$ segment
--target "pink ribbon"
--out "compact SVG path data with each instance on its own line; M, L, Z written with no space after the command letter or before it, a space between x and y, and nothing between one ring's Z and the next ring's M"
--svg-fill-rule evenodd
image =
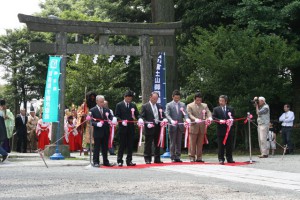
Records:
M144 123L137 123L137 124L139 128L139 141L138 146L141 146L142 140L142 135L143 131Z
M131 109L132 118L135 119L135 118L134 114L135 110L136 109L132 108Z
M112 123L111 124L110 132L109 141L108 148L112 148L113 146L113 142L115 131L115 129L116 125Z
M206 116L205 113L206 115L206 110L202 110L202 117L204 121Z
M189 130L190 124L186 122L184 122L185 130L185 141L184 146L186 149L189 145L188 142Z
M205 123L204 138L204 142L202 143L206 144L210 144L209 143L207 135L207 129L210 124L211 124L211 120L207 119L206 121L205 119Z
M160 117L163 118L162 113L163 111L160 107L159 111L160 113Z
M180 111L184 114L182 115L186 115L185 111L184 113L184 108L182 107L181 106Z
M230 131L231 127L233 123L233 120L231 119L227 120L226 121L227 128L226 132L223 142L224 146L225 145Z
M160 135L159 140L157 146L163 148L164 148L164 142L165 144L164 139L164 137L165 129L167 125L167 122L162 121L160 124L161 128L160 131Z
M91 116L87 115L86 118L87 121L91 120Z
M248 117L244 120L244 124L245 124L249 121L248 120L252 121L250 120L254 117L253 116L251 113L249 116L249 120Z

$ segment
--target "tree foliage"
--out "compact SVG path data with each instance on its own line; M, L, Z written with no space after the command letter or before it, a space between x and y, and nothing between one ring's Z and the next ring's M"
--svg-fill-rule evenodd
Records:
M30 41L44 41L45 37L41 34L28 32L26 29L21 29L19 30L7 30L6 35L0 36L0 64L5 68L5 74L3 78L7 81L9 85L6 89L5 94L5 98L10 99L15 101L13 105L11 101L12 110L17 111L19 108L20 104L26 105L27 100L31 100L33 98L39 98L44 95L45 81L47 68L46 64L47 56L42 54L38 55L30 54L28 45Z

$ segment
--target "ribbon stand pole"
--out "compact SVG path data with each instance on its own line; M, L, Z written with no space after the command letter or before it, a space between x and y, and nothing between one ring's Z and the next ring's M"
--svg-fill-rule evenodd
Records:
M250 112L247 112L248 126L249 140L249 163L252 164L252 155L251 140L251 131L250 122L251 124Z

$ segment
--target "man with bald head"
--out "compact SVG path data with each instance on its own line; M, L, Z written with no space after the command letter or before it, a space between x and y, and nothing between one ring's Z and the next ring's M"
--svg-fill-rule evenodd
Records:
M261 155L257 156L260 158L268 158L269 152L268 141L267 141L269 129L270 117L270 111L269 106L266 102L265 98L263 97L255 97L254 99L256 110L257 115L258 131L258 138Z

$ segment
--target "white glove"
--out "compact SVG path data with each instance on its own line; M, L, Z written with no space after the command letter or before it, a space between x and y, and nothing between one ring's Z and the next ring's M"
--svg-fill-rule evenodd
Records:
M147 123L147 126L149 129L154 127L154 125L149 123L148 125Z
M209 117L208 120L212 121L213 120L212 117Z
M220 124L225 124L225 120L220 120L220 122L219 120Z
M103 123L102 122L98 122L97 125L97 127L102 127L103 125Z
M163 122L167 123L169 121L165 118L164 117Z
M195 121L197 124L201 122L200 119L196 118Z
M117 124L117 119L118 118L114 117L112 119L112 124L115 125Z
M186 122L189 124L191 124L191 120L189 119L190 118L186 119Z
M143 119L141 118L140 118L138 119L138 123L141 123L139 124L144 123Z
M123 126L127 126L127 120L123 120L122 123Z
M177 123L177 121L171 120L171 124L174 125L178 124Z

